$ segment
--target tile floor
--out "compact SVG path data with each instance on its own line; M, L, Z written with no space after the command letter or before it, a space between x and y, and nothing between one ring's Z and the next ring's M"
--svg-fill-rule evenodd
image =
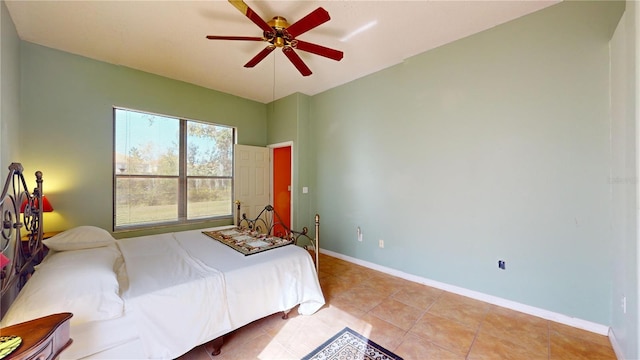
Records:
M300 359L346 326L355 330L407 360L414 359L554 359L617 359L607 337L584 331L398 278L321 254L319 278L327 304L313 316L302 316L293 311L288 320L282 320L279 313L256 321L228 335L220 355L213 357L209 355L211 348L209 344L202 345L179 358L180 360L279 359Z

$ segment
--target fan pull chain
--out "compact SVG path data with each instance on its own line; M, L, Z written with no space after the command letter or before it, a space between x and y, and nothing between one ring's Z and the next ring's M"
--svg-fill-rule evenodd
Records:
M276 82L276 56L273 56L273 82L272 97L272 101L275 101Z

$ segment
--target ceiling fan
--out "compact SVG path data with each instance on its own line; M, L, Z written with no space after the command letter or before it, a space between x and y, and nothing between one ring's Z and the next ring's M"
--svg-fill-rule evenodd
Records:
M206 35L207 39L214 40L232 40L255 41L265 41L269 43L265 48L244 65L244 67L251 68L255 66L272 52L277 47L281 48L285 55L304 77L313 74L294 49L311 53L339 61L343 58L343 52L312 43L307 42L297 39L298 36L330 20L329 13L321 6L293 24L289 24L285 18L281 16L276 16L268 22L265 21L257 14L242 0L227 0L255 24L263 30L263 37L236 36L224 36Z

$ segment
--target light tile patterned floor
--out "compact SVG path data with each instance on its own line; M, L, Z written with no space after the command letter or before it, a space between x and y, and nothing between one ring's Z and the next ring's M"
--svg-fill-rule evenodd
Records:
M493 359L520 359L533 360L582 359L595 360L616 358L607 337L585 331L394 277L321 254L319 278L327 304L313 316L302 316L293 311L288 320L283 320L276 314L247 325L227 336L221 354L215 357L210 356L211 347L207 344L198 347L178 359L180 360L281 359L300 359L346 326L355 330L407 360L414 359L465 359L470 360Z

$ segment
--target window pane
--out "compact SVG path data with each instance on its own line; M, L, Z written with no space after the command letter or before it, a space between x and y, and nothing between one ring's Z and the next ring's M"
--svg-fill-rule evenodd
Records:
M209 124L189 121L187 133L187 176L232 176L233 129L231 128Z
M160 179L154 178L128 178L116 177L116 227L123 226L172 221L178 221L178 178L164 178Z
M179 167L179 123L176 119L150 114L121 109L115 109L115 120L116 124L115 143L116 159L115 174L142 175L168 175L177 176Z
M232 183L231 179L189 179L187 183L188 185L187 194L188 198L187 203L187 215L188 219L228 215L232 214L232 204L231 200L232 196Z
M199 221L216 217L232 217L233 147L235 140L235 128L114 107L114 230L132 227L156 226L161 223L168 224L185 223L192 220Z

